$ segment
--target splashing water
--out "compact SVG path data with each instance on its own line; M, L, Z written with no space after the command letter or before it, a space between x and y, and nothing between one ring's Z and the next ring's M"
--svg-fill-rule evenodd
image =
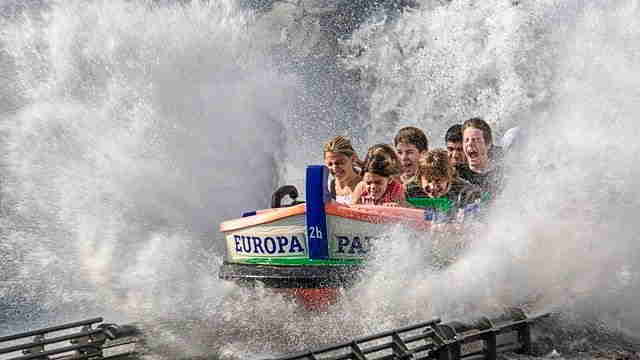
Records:
M2 36L7 84L1 91L14 96L16 111L6 112L2 123L3 145L3 203L7 211L2 241L13 261L2 262L3 280L16 285L2 289L9 296L20 295L41 307L43 313L64 317L110 309L117 313L136 314L150 309L158 313L173 313L177 306L204 306L220 294L202 292L215 284L215 234L218 221L237 215L239 207L266 207L266 195L275 187L279 171L275 160L281 157L282 127L297 81L295 77L281 75L245 30L249 19L228 2L161 7L151 3L66 1L4 20Z
M637 1L427 1L392 18L376 15L341 43L343 57L337 67L359 74L363 107L369 110L365 127L354 122L350 135L362 143L387 142L399 126L416 125L426 130L432 144L438 144L447 127L477 114L488 119L498 134L518 123L528 134L522 156L510 159L515 163L503 200L496 205L489 227L479 230L456 262L443 271L425 269L422 246L429 248L428 236L390 228L394 241L382 247L385 255L374 262L371 276L325 314L307 314L278 293L264 288L251 291L220 282L216 275L221 245L215 241L218 221L236 216L242 209L266 207L266 198L277 184L298 180L303 161L315 162L321 140L347 128L316 114L308 118L291 109L319 107L302 78L307 70L287 71L285 55L275 62L269 37L278 34L255 29L255 17L226 1L180 5L116 1L83 2L75 0L40 4L36 7L8 12L2 20L2 121L2 240L0 245L3 317L16 328L101 314L111 321L158 320L150 329L170 354L219 354L226 358L256 358L294 348L336 341L433 316L460 317L526 303L535 311L560 310L597 318L630 333L639 334L640 317L632 302L639 289L635 214L639 208L634 162L640 151L634 141L640 128L633 122L639 95L640 9ZM292 127L296 137L282 135Z
M369 94L371 114L368 128L370 139L383 140L403 125L416 125L426 130L435 144L443 144L442 135L448 126L474 116L483 116L500 132L516 123L527 132L526 145L521 156L511 158L513 170L503 199L496 207L489 227L477 237L465 256L445 271L433 276L418 275L409 284L413 301L430 304L437 314L463 315L469 302L489 312L491 307L527 303L537 310L558 309L575 312L579 317L594 318L637 336L640 317L632 299L638 292L638 261L633 258L638 248L633 216L638 211L637 175L632 162L639 154L634 139L639 130L634 118L638 105L638 62L640 29L638 1L605 2L601 1L574 2L560 1L525 2L493 1L455 1L445 4L425 2L420 10L410 11L396 21L381 17L373 19L343 44L350 54L344 65L362 73L364 90Z

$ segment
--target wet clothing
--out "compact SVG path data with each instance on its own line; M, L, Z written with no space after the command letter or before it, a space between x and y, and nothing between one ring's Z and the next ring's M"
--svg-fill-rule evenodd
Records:
M454 206L460 209L480 199L482 194L482 191L480 187L471 183L460 178L456 178L452 183L449 191L445 196L454 203Z
M388 184L384 194L379 199L372 202L368 197L370 196L369 192L365 186L365 188L357 204L374 205L382 205L386 203L395 203L400 204L404 199L405 190L403 185L393 178Z
M335 197L335 201L339 203L348 205L352 203L352 198L351 194L347 195L336 195Z
M329 191L331 199L332 199L339 203L348 205L352 203L352 196L351 194L345 195L338 195L336 191L336 188L335 179L331 179L330 183L329 184Z
M414 198L427 197L427 194L424 192L419 179L417 176L412 177L406 184L405 182L405 196L407 199L410 198Z
M495 164L490 165L490 170L484 173L478 173L470 169L467 164L457 165L456 169L458 176L467 181L480 187L483 192L488 194L489 199L495 198L501 191L503 187L504 177L504 172L501 165Z
M434 199L434 205L437 200L444 199L448 200L449 205L446 209L441 206L427 207L425 214L425 219L440 222L453 222L456 218L458 211L470 205L480 201L482 194L481 189L476 185L472 184L465 180L460 178L454 178L447 194L440 198ZM426 193L425 196L419 197L417 198L426 198Z
M503 162L505 155L504 148L500 146L492 145L489 149L487 154L490 161L494 163L500 164Z

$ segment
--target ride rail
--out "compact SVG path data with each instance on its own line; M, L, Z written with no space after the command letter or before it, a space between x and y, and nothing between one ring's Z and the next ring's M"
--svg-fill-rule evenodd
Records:
M531 328L533 322L550 314L528 317L521 309L511 309L508 313L493 319L482 317L467 323L457 321L442 323L440 318L360 338L344 343L272 359L271 360L459 360L496 360L499 353L512 352L531 354L532 349ZM131 360L143 358L139 347L144 345L140 331L133 325L116 325L102 322L103 318L94 318L81 321L0 337L0 360L76 360L87 359Z
M114 324L102 323L103 318L94 318L86 320L0 337L0 359L15 360L44 360L121 359L132 359L138 356L136 348L139 332L137 328L131 325L118 326Z
M529 318L521 309L513 309L507 314L493 320L483 317L469 323L453 322L442 324L440 319L433 320L364 337L348 342L319 349L272 359L270 360L386 360L420 360L424 359L443 360L472 360L481 359L496 360L498 353L509 352L531 353L531 323L547 314Z

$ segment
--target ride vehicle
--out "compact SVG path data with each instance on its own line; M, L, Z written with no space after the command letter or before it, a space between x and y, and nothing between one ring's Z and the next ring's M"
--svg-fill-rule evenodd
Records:
M220 228L226 242L226 258L219 272L219 278L245 284L251 284L258 281L271 288L278 288L293 294L307 306L321 306L336 300L338 289L351 286L359 277L376 243L386 239L382 236L391 224L398 224L419 230L427 230L432 222L425 220L424 210L418 209L378 206L348 206L331 201L328 190L328 168L320 165L312 165L306 169L305 202L296 202L297 190L291 186L285 186L275 193L272 202L273 208L246 213L240 218L222 222ZM291 206L281 207L281 199L286 193L295 201Z

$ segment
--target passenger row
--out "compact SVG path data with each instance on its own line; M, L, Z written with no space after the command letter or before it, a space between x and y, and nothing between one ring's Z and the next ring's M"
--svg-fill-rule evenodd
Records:
M428 219L445 223L462 220L464 214L495 198L500 193L503 183L503 150L493 144L492 132L488 123L479 118L472 118L461 124L452 126L445 134L446 149L429 149L426 134L416 127L404 127L395 135L393 146L386 144L377 144L369 148L363 162L359 159L350 141L341 135L336 137L324 145L324 161L332 176L329 189L333 199L340 203L352 205L375 205L426 208L425 215Z

